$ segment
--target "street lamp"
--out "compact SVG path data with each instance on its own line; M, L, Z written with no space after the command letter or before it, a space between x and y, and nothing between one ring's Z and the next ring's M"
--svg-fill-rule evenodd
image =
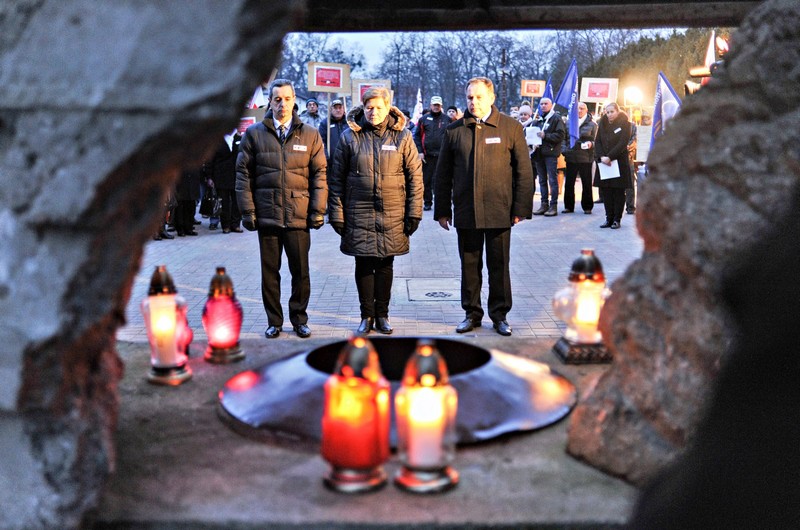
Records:
M563 337L554 345L553 350L566 364L578 364L610 362L613 357L602 342L602 333L597 329L600 313L606 299L610 293L606 286L602 265L592 249L583 249L579 258L574 261L568 278L570 285L556 293L551 304L557 316L567 324L567 329Z

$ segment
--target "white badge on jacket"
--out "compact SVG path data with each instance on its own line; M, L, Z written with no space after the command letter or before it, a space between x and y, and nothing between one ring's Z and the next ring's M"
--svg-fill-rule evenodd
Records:
M485 141L486 144L497 144L501 143L501 138L499 137L489 137L491 138L486 138Z
M386 145L382 145L382 150L385 151L397 151L397 146L393 145L388 145L384 144Z
M303 145L293 145L293 149L294 151L298 151L307 152L307 146Z

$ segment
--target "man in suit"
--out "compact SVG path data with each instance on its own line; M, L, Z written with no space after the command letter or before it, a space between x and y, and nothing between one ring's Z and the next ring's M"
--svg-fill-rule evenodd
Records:
M461 267L461 303L467 317L456 328L457 333L467 333L480 325L484 312L481 306L481 291L484 245L486 250L489 285L488 312L496 331L503 336L510 336L513 330L505 318L512 305L509 265L511 227L532 215L533 176L528 150L521 125L517 120L502 114L495 105L494 85L489 78L479 77L470 80L466 86L467 110L464 117L447 126L440 153L435 181L434 217L446 231L451 226L456 226Z

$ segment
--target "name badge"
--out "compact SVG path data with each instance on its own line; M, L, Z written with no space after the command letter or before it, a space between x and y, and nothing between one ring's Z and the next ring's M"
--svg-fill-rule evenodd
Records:
M620 132L622 130L621 127L613 131L615 134Z
M397 151L397 146L393 145L382 145L382 150L385 151Z
M491 138L486 138L485 141L486 144L500 144L501 142L501 138L497 137L489 137Z
M307 146L303 145L293 145L293 149L294 151L298 151L307 152Z

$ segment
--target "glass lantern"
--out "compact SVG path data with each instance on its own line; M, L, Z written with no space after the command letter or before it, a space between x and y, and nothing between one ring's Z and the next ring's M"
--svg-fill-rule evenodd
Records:
M448 372L445 362L431 340L420 340L415 351L406 365L401 387L395 397L395 406L398 440L398 450L402 466L395 478L395 484L401 489L415 493L434 493L448 490L456 486L459 479L458 472L450 467L455 455L457 396L455 389L448 383Z
M151 369L148 375L148 381L155 384L172 385L179 385L191 378L192 372L188 365L189 346L193 337L193 333L187 322L187 305L184 299L178 295L171 277L167 271L165 265L158 265L152 275L147 298L142 301L141 306L151 350Z
M383 466L390 454L389 436L390 420L390 387L381 370L378 355L371 342L361 336L350 339L340 354L334 372L325 383L325 391L321 449L322 457L332 466L324 478L325 485L336 492L357 493L375 490L385 486L386 476Z
M245 355L240 346L239 340L243 317L242 306L236 298L232 282L224 267L217 267L216 273L211 280L208 297L202 313L202 322L208 338L208 347L204 355L206 361L217 364L231 363L244 359Z
M565 363L576 364L603 362L609 362L612 357L602 341L602 335L598 328L599 316L606 299L611 294L607 288L601 263L592 249L583 249L579 258L574 261L568 278L570 284L556 293L553 299L552 306L556 316L567 324L567 329L564 335L554 346L554 351Z

